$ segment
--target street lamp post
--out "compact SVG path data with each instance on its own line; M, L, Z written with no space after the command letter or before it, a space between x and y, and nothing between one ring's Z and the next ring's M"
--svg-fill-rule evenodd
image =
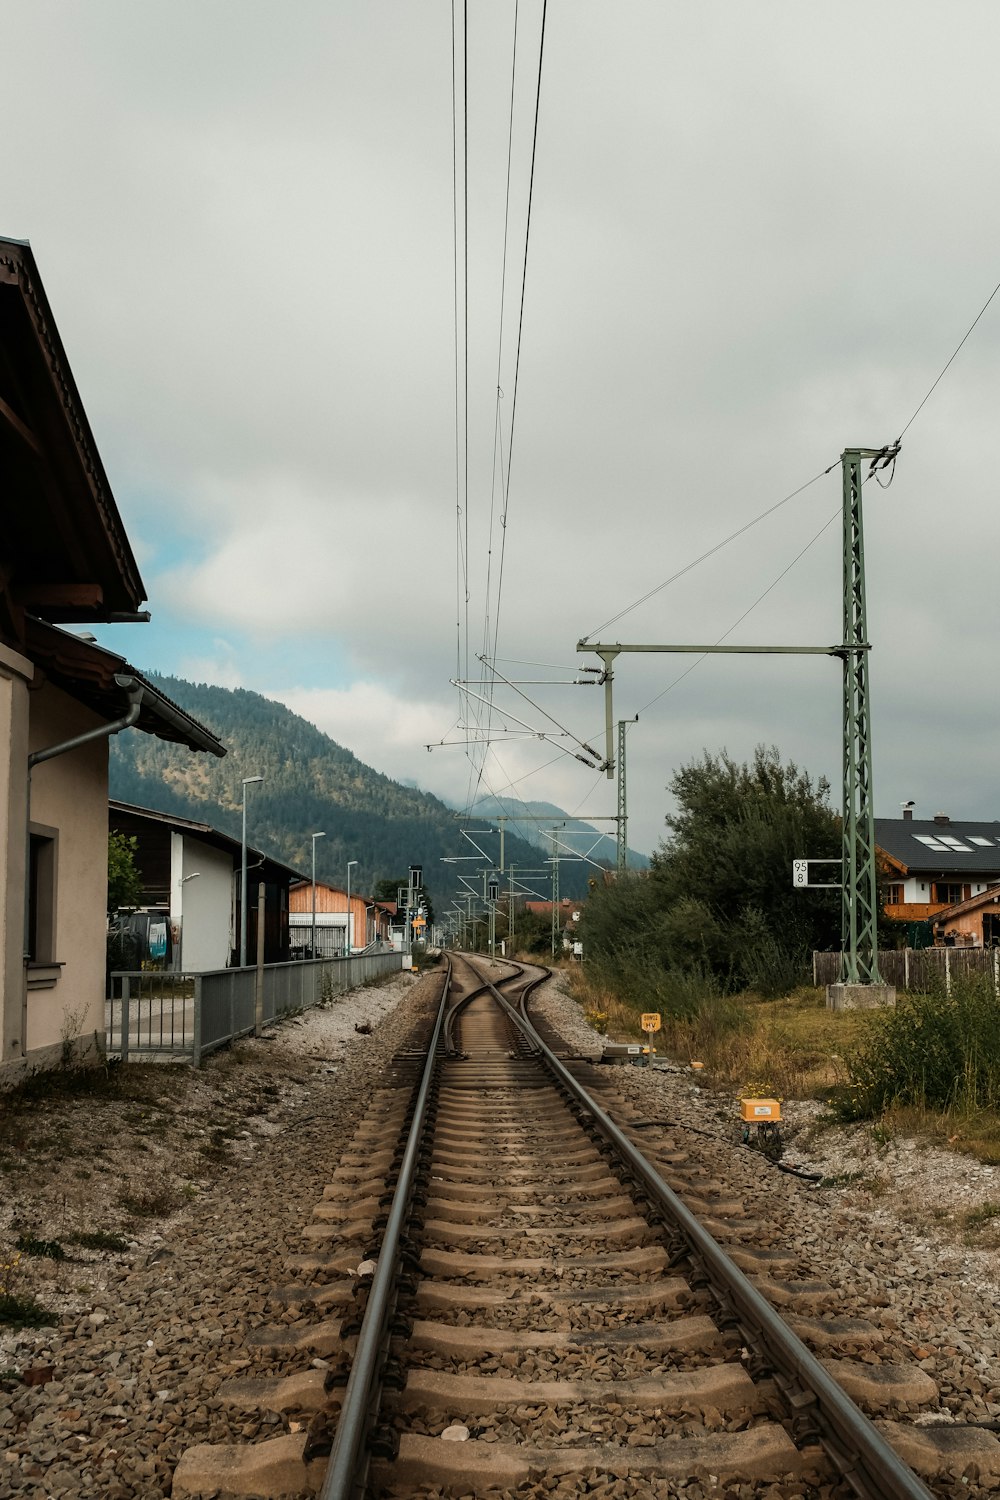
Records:
M325 836L325 832L315 832L311 835L312 845L312 874L311 885L312 907L311 938L310 957L315 960L316 954L316 853L316 840Z
M351 870L353 866L357 865L358 860L350 860L347 865L347 931L346 956L350 957L352 952L351 929Z
M240 912L240 967L246 967L247 941L247 901L246 897L247 877L246 801L246 790L248 785L263 782L265 778L261 775L242 779L242 820L241 853Z

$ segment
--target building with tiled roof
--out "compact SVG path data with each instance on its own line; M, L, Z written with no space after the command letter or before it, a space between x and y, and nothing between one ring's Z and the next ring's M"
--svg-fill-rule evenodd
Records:
M917 819L905 814L901 819L875 818L875 838L879 863L885 883L885 916L909 922L929 920L948 908L977 897L1000 884L1000 821L955 821L940 812L930 819Z

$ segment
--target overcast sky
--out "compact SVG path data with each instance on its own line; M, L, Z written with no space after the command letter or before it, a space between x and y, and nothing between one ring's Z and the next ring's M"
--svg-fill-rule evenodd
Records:
M470 0L468 48L468 495L457 489L451 7L442 0L264 3L252 0L1 0L0 105L4 126L0 233L30 241L148 591L153 624L102 630L101 640L143 667L262 692L289 704L377 768L459 801L480 781L480 753L425 743L464 739L452 676L494 630L501 540L494 458L498 373L506 476L542 4L520 0L502 348L500 330L514 0ZM579 637L674 643L716 641L789 569L729 638L736 643L831 644L841 636L840 451L898 437L1000 278L1000 126L995 103L1000 7L988 0L841 3L549 0L496 656L507 677L572 677ZM1000 295L906 433L892 488L864 491L876 812L1000 818L997 678ZM648 850L661 837L671 771L708 749L746 759L764 741L840 788L840 663L828 659L715 658L661 696L692 658L619 657L615 717L642 713L628 740L630 842ZM614 786L545 741L499 738L482 765L481 789L613 814ZM584 740L604 732L598 690L531 686L523 689ZM605 621L832 463L837 467L746 535L602 632ZM553 727L505 688L493 724ZM468 525L468 636L456 576L457 505ZM465 259L461 77L459 81L459 274Z

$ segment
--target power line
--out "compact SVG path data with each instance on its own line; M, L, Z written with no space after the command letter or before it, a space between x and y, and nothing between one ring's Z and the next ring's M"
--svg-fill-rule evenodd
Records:
M461 448L459 330L458 225L457 165L457 88L456 67L455 0L452 0L451 12L452 28L452 89L453 185L453 275L454 297L454 379L455 401L455 481L456 503L456 677L462 677L462 637L461 630L463 570L462 533ZM468 579L464 577L465 590L468 591Z
M503 462L503 443L501 409L503 394L501 385L507 262L509 231L511 177L517 49L518 4L515 0L508 123L508 143L506 173L503 240L499 310L493 461L491 471L490 503L487 554L487 564L482 652L485 657L490 648L490 614L492 591L492 570L494 523L497 488L497 470L499 461L501 498L504 493ZM487 713L487 729L492 724L492 708ZM492 702L493 693L491 688L489 695Z
M614 616L589 631L581 640L589 640L620 620L654 596L737 539L831 472L840 463L838 458L830 465L765 510L652 589Z
M499 631L504 571L506 534L510 495L510 481L522 342L527 272L536 160L547 4L547 0L543 0L539 45L538 67L526 223L510 426L508 438L507 473L503 480L502 439L500 444L503 505L500 521L501 539L493 629L494 655ZM515 11L514 57L512 63L511 90L511 113L508 158L508 182L505 215L503 275L505 279L509 205L510 158L512 150L513 105L516 70L516 33L517 15ZM492 514L491 510L490 537L490 559L488 579L492 572ZM490 707L487 717L486 754L489 748L489 724L492 711ZM485 752L476 779L476 788L482 780ZM498 420L501 394L498 374ZM487 593L486 616L488 623L490 601ZM502 336L503 292L501 302L501 342ZM469 802L474 795L470 777ZM481 711L476 718L481 726L483 717ZM468 653L468 631L465 648ZM502 351L498 351L498 361L502 356ZM465 677L470 677L467 667Z
M898 443L909 428L938 385L971 334L997 294L1000 290L999 281L937 377L899 434Z
M773 590L819 539L842 513L840 506L830 517L801 550L772 582L714 644L721 645ZM697 658L665 688L639 710L639 714L644 713L695 670L707 658L703 655Z
M518 391L529 249L537 148L547 9L547 0L543 0L539 45L539 51L526 224L516 352L507 461L507 476L501 520L501 547L494 626L494 648L492 653L495 659L498 639L508 517Z
M569 672L579 672L579 667L575 664L568 665L517 659L494 657L494 661L501 662L508 665L518 665L551 669Z

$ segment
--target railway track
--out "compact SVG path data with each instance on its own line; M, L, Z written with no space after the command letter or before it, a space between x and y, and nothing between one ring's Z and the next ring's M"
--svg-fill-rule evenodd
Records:
M455 957L431 1034L397 1058L303 1232L304 1249L287 1267L294 1280L273 1294L280 1321L251 1335L258 1374L224 1385L221 1398L252 1413L277 1413L285 1430L238 1447L199 1446L185 1453L174 1476L174 1495L306 1496L573 1495L657 1496L716 1494L904 1500L965 1493L977 1453L992 1461L993 1434L916 1425L914 1417L934 1411L937 1389L920 1367L885 1359L878 1328L832 1309L830 1292L704 1161L693 1138L636 1115L617 1095L610 1070L556 1058L526 1021L528 996L546 972L507 964L491 987L469 960ZM925 1484L898 1454L929 1476Z

